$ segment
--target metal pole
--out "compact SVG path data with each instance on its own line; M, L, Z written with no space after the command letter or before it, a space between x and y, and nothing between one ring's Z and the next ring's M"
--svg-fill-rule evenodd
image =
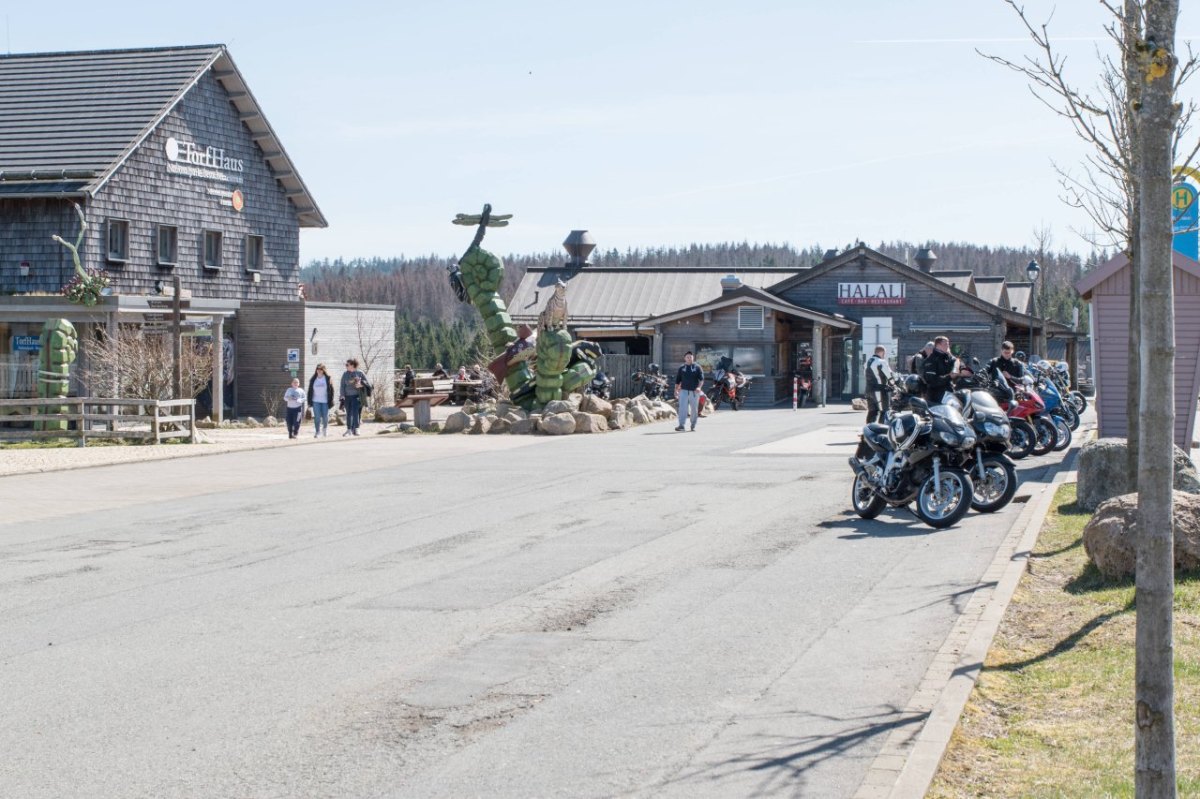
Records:
M174 294L172 303L173 315L172 343L173 347L173 399L183 399L182 382L182 358L181 279L179 275L173 275L173 290Z
M1032 362L1034 351L1034 324L1036 319L1037 305L1036 286L1031 289L1031 302L1033 306L1030 313L1029 350L1027 354L1027 362Z
M794 375L793 382L793 403L792 410L794 411L798 409L798 399L799 377Z

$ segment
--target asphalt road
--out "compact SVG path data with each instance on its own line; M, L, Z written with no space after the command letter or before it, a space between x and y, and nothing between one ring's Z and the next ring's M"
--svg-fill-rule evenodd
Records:
M668 422L613 435L569 437L388 437L0 479L0 752L0 797L704 797L771 796L849 797L885 739L895 729L919 730L923 717L902 711L1022 506L935 531L898 512L867 523L849 512L849 454L860 414L842 410L721 412L685 434Z

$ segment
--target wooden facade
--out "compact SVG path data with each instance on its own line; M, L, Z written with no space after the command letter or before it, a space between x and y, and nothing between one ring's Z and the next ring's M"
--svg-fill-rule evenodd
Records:
M1092 345L1099 433L1100 437L1126 437L1129 431L1126 405L1130 384L1128 370L1131 276L1128 258L1119 255L1083 278L1076 285L1083 298L1091 303ZM1173 251L1173 276L1175 339L1175 420L1174 439L1176 444L1189 451L1195 434L1195 421L1200 383L1200 264Z

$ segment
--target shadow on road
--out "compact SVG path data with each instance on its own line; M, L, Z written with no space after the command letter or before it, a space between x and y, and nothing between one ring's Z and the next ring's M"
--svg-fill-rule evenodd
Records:
M790 737L758 735L764 742L762 750L734 756L708 766L685 771L666 783L707 783L714 785L724 780L748 773L761 775L761 781L747 794L739 786L738 795L758 797L780 795L793 796L804 795L806 772L832 758L861 758L868 761L877 751L869 744L899 728L912 726L915 732L929 716L929 712L907 712L890 707L880 713L848 718L808 713L786 714L793 717L829 722L837 727L837 732Z
M872 538L880 538L907 537L931 534L939 531L925 525L908 510L887 511L878 519L872 520L862 519L848 510L842 518L821 522L816 526L827 529L852 531L838 537L844 540L856 540Z

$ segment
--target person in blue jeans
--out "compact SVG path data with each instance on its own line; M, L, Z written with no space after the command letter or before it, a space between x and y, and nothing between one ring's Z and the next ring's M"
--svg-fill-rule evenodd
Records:
M694 354L689 350L684 356L684 363L677 372L675 383L675 388L678 401L678 426L674 429L679 432L689 428L694 433L699 414L699 399L704 377L703 368L694 362ZM687 427L688 417L690 413L690 428Z
M347 429L343 436L353 435L357 437L360 424L362 401L369 390L369 386L366 375L358 369L358 361L354 358L349 358L346 363L346 370L341 377L340 386L340 392L345 404L346 420Z
M314 437L327 436L328 420L328 414L333 402L334 390L332 382L323 363L318 363L309 382L307 394L309 405L312 408L315 428Z

